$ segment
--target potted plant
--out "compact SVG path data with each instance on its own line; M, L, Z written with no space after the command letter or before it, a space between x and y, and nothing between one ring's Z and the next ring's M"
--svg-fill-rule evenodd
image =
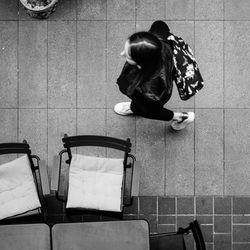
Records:
M20 0L21 3L24 7L27 13L32 17L40 19L44 19L46 18L55 11L56 3L57 5L58 0Z

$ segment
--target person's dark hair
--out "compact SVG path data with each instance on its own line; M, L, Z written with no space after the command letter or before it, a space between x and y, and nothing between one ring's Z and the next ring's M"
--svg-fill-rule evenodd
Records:
M161 43L158 38L154 35L148 32L137 32L130 36L128 40L129 40L130 48L130 55L133 60L140 66L143 68L150 68L156 64L160 61L161 57Z
M134 92L135 88L145 81L149 79L160 67L162 61L162 57L161 53L162 47L160 40L154 35L148 32L138 32L131 35L128 39L130 47L130 56L141 68L136 75L132 80L133 83L129 86L128 91L128 95L130 95Z

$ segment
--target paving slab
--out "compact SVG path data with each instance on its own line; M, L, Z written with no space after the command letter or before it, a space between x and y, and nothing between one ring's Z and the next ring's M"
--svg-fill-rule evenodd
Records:
M174 131L170 128L170 124L166 124L166 136L165 134L166 142L166 149L165 153L166 161L166 174L165 195L194 195L194 128L193 124L181 131Z
M249 94L250 90L249 79L249 71L250 63L249 59L250 55L250 46L249 42L250 36L250 29L248 21L225 21L225 39L224 37L225 45L225 57L224 61L225 65L225 108L250 108L250 98Z
M49 108L71 108L76 107L76 34L76 27L75 22L70 21L64 22L59 21L57 22L49 22L48 25L48 104Z
M195 56L197 60L200 71L204 81L204 87L198 94L195 98L195 106L199 108L199 107L210 108L222 108L223 106L224 81L223 77L224 73L223 64L223 21L197 21L195 25Z
M222 195L224 182L223 181L224 177L223 154L224 141L223 140L223 109L196 109L195 132L195 195Z
M247 0L236 0L238 1L232 0L226 0L225 2L224 0L225 10L225 14L224 16L226 20L249 20L250 6L250 2Z
M165 181L165 141L164 137L165 131L165 122L147 119L140 117L136 117L136 154L137 158L141 163L141 172L140 191L140 195L164 195Z
M166 3L166 18L167 20L171 19L178 20L185 20L194 19L195 8L194 5L194 0L176 0L178 1L167 0Z
M250 130L249 124L250 122L250 109L230 109L225 111L225 195L248 195L249 193L250 181L249 164Z
M107 6L106 1L100 0L94 0L96 1L90 0L77 0L77 19L80 20L106 20Z
M47 162L48 152L47 144L48 140L47 129L47 110L45 109L19 109L19 122L18 127L19 125L18 136L20 142L22 142L25 138L30 145L33 154L35 154L39 156L39 157Z
M72 136L76 135L76 109L49 109L48 112L48 153L49 151L48 159L48 163L49 169L50 171L53 166L53 158L54 156L59 154L60 151L64 149L62 139L66 133L68 136Z
M204 19L211 20L221 20L223 19L224 1L225 0L212 0L208 1L204 0L195 0L195 19L204 20Z
M6 108L17 107L17 96L18 74L17 69L18 65L17 54L17 23L13 21L0 21L0 28L1 32L0 41L0 58L1 56L0 65L1 84L0 99L0 108ZM1 10L1 5L0 8ZM1 12L0 15L1 17Z
M165 0L152 1L150 0L136 0L136 19L139 20L156 20L161 19L159 20L165 19Z
M135 0L118 0L120 1L114 0L107 0L107 19L110 20L134 20L135 18Z
M0 141L1 143L8 142L17 142L17 113L18 115L17 109L0 109L0 122L1 126L0 135Z
M77 14L77 0L62 0L64 1L59 1L56 7L56 8L55 12L51 15L49 16L49 20L76 20Z
M130 138L132 145L132 149L131 153L135 155L136 147L136 129L135 116L124 116L118 115L115 113L113 109L107 109L107 136L109 136L125 140L128 138ZM113 157L117 156L117 149L115 153L110 152L110 157L115 156ZM123 156L123 152L118 155Z
M77 135L105 135L106 133L106 110L104 109L77 109ZM80 153L89 155L93 155L102 157L106 156L106 152L105 148L91 147L88 147L84 148L79 148L76 153Z
M15 0L11 1L7 0L1 0L0 3L0 20L18 20L18 4L19 0Z
M47 107L47 26L45 22L33 21L19 21L19 51L18 55L19 59L19 106L29 108L43 108Z
M105 51L106 43L106 26L105 22L99 21L79 21L77 27L77 107L82 108L105 108L105 101L106 103L105 90L106 86L105 82L106 76L106 49Z

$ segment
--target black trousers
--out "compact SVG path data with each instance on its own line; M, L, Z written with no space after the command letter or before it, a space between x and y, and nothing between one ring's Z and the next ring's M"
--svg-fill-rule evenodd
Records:
M148 100L140 93L136 89L131 97L132 100L131 105L131 109L134 114L150 119L160 120L165 121L169 121L173 119L174 113L174 112L170 110L163 107L163 104L158 101Z

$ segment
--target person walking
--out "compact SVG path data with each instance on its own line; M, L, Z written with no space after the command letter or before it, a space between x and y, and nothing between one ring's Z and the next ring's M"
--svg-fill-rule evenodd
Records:
M131 99L131 102L122 102L115 105L114 110L117 114L126 116L134 114L140 116L151 119L166 121L171 121L171 127L175 130L179 130L183 129L189 124L193 122L195 118L194 112L175 112L164 107L164 106L169 100L172 94L173 84L173 78L176 74L176 70L173 53L175 52L174 48L168 40L168 38L171 34L169 28L165 22L161 21L155 21L148 32L137 32L131 35L125 43L124 49L120 54L127 60L117 81L120 91Z

